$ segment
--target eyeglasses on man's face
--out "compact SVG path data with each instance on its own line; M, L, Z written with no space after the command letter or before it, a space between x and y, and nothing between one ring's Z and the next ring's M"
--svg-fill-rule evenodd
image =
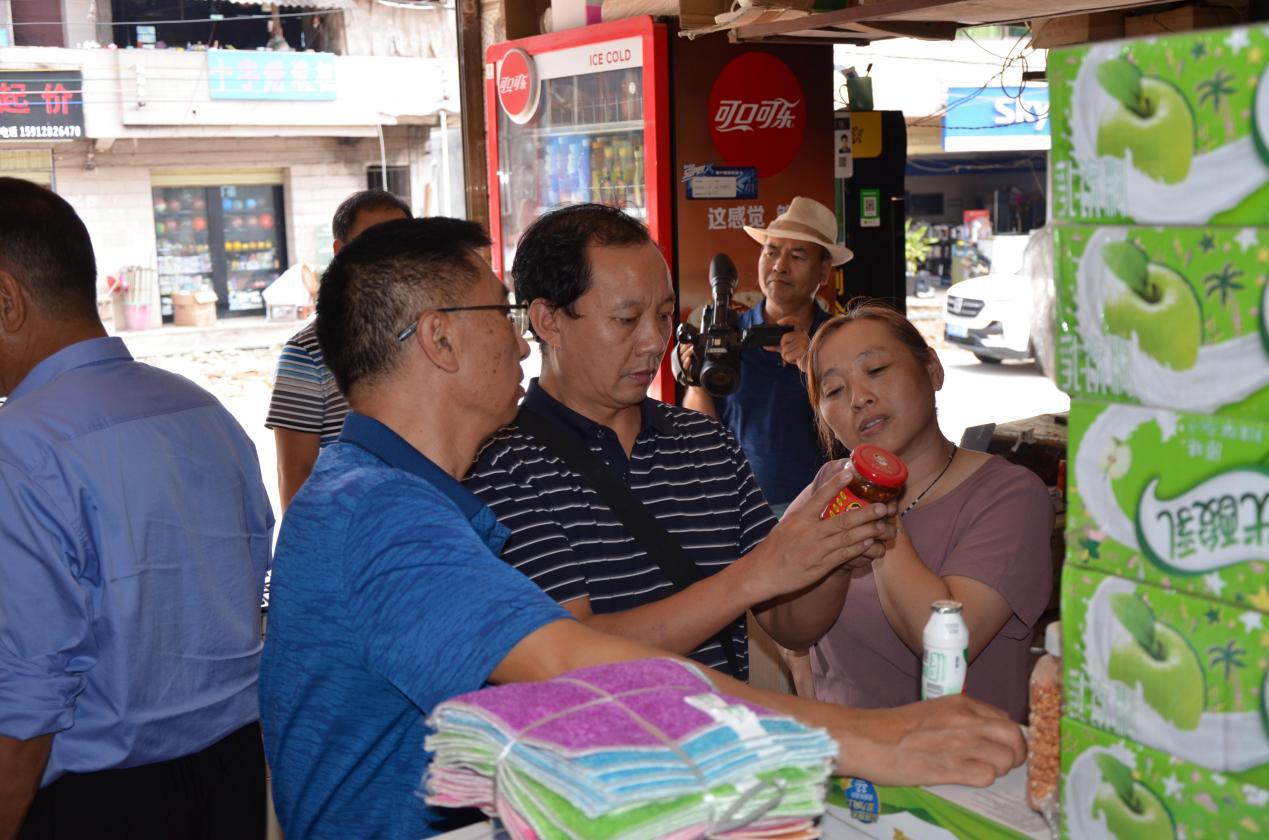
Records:
M527 304L489 304L480 305L444 307L424 311L449 312L482 311L499 311L509 320L518 337L530 334L531 325ZM397 334L398 341L403 342L409 339L417 330L418 322L424 312L419 314L410 324Z

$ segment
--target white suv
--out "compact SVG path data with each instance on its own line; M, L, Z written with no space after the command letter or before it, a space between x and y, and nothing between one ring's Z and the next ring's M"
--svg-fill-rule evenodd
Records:
M1054 365L1054 297L1052 231L1046 227L1032 232L1027 238L1016 273L990 274L965 280L952 286L947 295L945 317L945 336L948 343L970 350L981 363L998 363L1007 359L1033 359L1041 372L1051 375Z
M945 335L948 342L971 351L981 362L998 363L1004 359L1032 359L1031 340L1031 324L1034 307L1030 278L1021 274L1007 275L990 274L960 281L949 289L946 300Z

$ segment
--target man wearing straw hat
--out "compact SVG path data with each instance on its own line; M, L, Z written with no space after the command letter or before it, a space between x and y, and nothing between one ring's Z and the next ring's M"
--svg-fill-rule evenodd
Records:
M0 838L128 837L132 838L257 837L265 835L265 773L256 688L261 649L260 601L270 549L273 519L251 439L213 396L187 380L135 361L120 338L108 337L96 313L96 260L87 230L70 205L52 192L25 181L0 177L0 394L9 398L0 411Z
M817 291L829 281L833 267L847 262L854 254L836 242L837 223L833 212L815 200L799 196L766 229L748 226L743 229L762 246L757 267L763 301L740 317L741 330L763 323L792 325L794 330L784 335L778 348L745 348L741 353L740 390L727 397L715 397L697 385L689 388L683 405L719 418L741 444L765 497L778 516L814 477L827 458L818 441L813 413L808 402L802 364L814 332L829 316L815 301Z

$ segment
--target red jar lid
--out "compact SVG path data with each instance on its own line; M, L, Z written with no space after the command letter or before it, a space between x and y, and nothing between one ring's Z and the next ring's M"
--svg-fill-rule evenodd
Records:
M875 445L866 444L857 447L852 451L851 458L853 466L859 476L875 484L887 487L898 488L904 485L908 476L907 467L900 458L887 450Z

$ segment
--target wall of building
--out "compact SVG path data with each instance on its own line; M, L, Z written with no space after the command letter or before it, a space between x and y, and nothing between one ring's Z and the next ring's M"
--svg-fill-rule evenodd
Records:
M54 153L54 186L57 192L72 205L83 220L92 238L96 254L99 278L118 276L120 269L130 266L157 266L154 216L149 169L133 164L104 166L89 170L84 168L85 156Z
M41 47L0 48L0 68L77 69L83 74L85 133L92 138L217 137L254 137L283 135L340 136L374 136L377 127L433 121L438 109L458 110L457 66L451 58L376 58L360 56L335 56L336 99L328 101L258 101L211 99L206 53L163 50L62 49Z
M97 250L99 275L104 278L132 265L153 266L157 264L151 176L156 171L241 168L280 169L283 173L287 250L290 262L318 263L329 236L331 218L338 204L348 195L367 186L367 168L380 162L378 139L304 137L249 140L211 139L194 144L180 139L120 141L103 151L83 142L54 147L54 189L74 206L86 223ZM422 155L426 140L421 126L386 129L384 149L388 166L411 165L412 193L422 196L429 172ZM424 209L415 202L416 213Z

